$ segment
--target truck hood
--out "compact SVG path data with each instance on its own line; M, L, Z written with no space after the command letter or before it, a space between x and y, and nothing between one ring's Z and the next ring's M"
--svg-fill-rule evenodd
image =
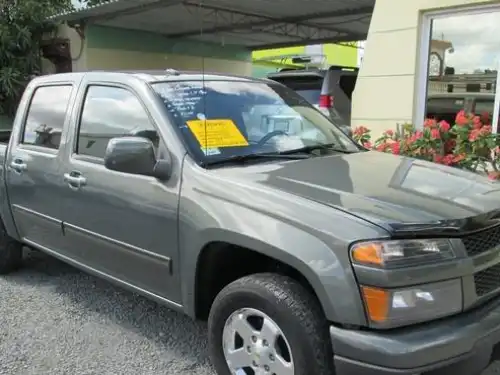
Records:
M394 236L419 236L459 234L491 226L500 222L500 184L476 174L423 161L376 152L362 152L353 154L341 154L324 157L314 157L307 159L259 164L241 168L226 168L219 170L224 174L229 173L232 178L278 190L312 201L327 205L370 222L387 230Z

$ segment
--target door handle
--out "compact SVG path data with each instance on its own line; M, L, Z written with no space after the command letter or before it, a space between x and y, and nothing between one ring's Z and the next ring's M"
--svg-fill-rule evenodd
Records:
M20 159L15 159L11 162L10 166L12 169L18 173L21 173L27 169L27 164L22 161L24 160Z
M74 189L78 189L83 186L86 185L86 178L82 176L79 172L69 172L71 173L66 173L64 174L64 178L65 182L67 182L70 188Z

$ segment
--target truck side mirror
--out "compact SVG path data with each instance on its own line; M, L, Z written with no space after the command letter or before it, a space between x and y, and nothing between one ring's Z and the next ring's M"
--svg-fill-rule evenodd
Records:
M104 158L104 164L107 169L125 173L149 176L155 177L161 180L167 180L170 176L171 168L171 164L169 160L157 160L152 142L147 138L131 136L129 137L119 137L110 139L107 146Z

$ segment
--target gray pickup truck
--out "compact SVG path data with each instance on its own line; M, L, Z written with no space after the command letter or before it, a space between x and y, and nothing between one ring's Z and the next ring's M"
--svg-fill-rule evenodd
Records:
M41 251L196 318L208 320L210 355L218 375L301 375L478 374L497 357L500 328L500 186L477 175L421 161L366 150L355 143L301 96L277 82L232 76L171 71L154 72L98 72L59 74L35 78L27 87L18 109L9 143L2 145L0 260L0 271L5 275L21 265L24 246Z

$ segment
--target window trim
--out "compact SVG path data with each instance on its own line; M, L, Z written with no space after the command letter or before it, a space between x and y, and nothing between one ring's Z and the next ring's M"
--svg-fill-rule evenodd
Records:
M496 88L494 96L494 101L492 124L492 132L494 133L498 133L499 120L500 112L500 61L497 70L497 77L496 84L495 88Z
M467 5L463 7L431 11L424 11L419 18L419 27L418 60L416 75L414 93L414 99L413 122L417 128L423 128L427 103L428 71L428 62L430 55L430 40L432 33L432 21L434 20L446 18L451 16L472 15L494 12L500 12L500 4L482 4L480 5ZM493 124L493 132L497 132L500 98L500 92L499 88L500 80L500 73L497 76L497 91L495 94L495 100Z
M62 81L57 83L53 82L42 84L36 86L31 94L22 119L22 125L20 135L16 147L23 149L30 150L38 152L42 152L50 154L57 154L61 148L62 137L64 132L64 130L67 126L68 120L70 117L71 112L70 107L70 102L75 86L74 82L68 81ZM67 87L70 86L70 94L68 97L68 101L64 119L63 120L61 131L61 138L59 146L56 148L52 148L40 145L36 145L27 143L24 143L24 139L26 130L27 122L29 115L32 103L37 91L42 88L53 87ZM11 130L14 131L14 128Z
M148 117L149 121L157 132L160 138L160 144L165 143L161 137L158 127L151 114L144 102L140 97L135 90L128 86L123 84L113 82L91 81L85 83L84 91L78 107L76 119L76 125L74 129L73 140L71 147L71 153L70 158L74 160L82 161L95 164L104 165L104 158L89 155L79 154L77 151L82 118L86 99L89 91L91 87L101 87L122 89L127 91L133 95L139 102Z

